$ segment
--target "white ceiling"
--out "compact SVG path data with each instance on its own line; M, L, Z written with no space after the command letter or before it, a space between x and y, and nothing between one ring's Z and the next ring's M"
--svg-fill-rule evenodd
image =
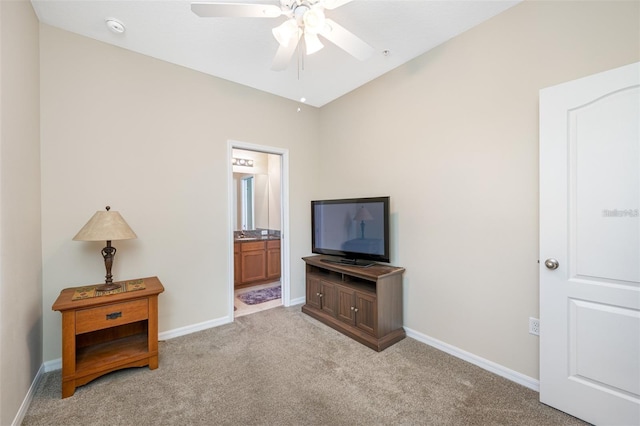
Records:
M287 18L200 18L190 10L190 0L31 0L39 20L46 24L182 66L297 101L304 97L309 105L320 107L412 59L482 22L517 4L522 0L356 0L333 10L325 10L326 15L371 45L376 52L367 60L362 63L324 39L325 48L310 56L295 56L286 71L272 71L270 67L278 45L270 30ZM105 18L114 18L125 24L126 30L123 34L116 34L107 29ZM228 3L246 3L279 4L279 0L223 0Z

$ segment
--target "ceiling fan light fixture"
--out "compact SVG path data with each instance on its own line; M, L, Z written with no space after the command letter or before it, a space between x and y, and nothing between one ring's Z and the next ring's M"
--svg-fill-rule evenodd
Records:
M322 49L325 46L321 42L316 34L305 31L304 35L306 50L306 55L310 55Z
M272 32L275 38L281 46L286 47L288 46L292 39L297 38L299 35L300 30L297 23L295 19L289 19L277 27L273 28Z
M305 33L309 32L313 34L318 34L324 29L325 25L325 16L323 10L320 8L311 8L304 13L303 18Z

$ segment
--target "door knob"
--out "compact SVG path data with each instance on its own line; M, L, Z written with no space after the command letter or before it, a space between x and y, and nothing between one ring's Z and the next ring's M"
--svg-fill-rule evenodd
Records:
M559 263L556 259L552 258L548 258L550 259L545 260L544 264L548 269L553 270L557 269L559 267Z

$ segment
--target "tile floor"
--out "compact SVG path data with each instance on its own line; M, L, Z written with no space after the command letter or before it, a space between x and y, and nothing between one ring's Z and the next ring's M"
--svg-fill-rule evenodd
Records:
M273 287L280 285L278 280L277 282L269 283L235 290L234 306L237 308L234 313L235 318L245 315L273 308L282 305L282 298L254 305L248 305L242 302L237 296L243 293L264 288Z

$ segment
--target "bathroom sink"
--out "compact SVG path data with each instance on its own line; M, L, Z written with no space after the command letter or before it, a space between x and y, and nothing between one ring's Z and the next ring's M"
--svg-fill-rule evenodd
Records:
M256 237L240 237L236 239L240 241L254 241L259 239Z

